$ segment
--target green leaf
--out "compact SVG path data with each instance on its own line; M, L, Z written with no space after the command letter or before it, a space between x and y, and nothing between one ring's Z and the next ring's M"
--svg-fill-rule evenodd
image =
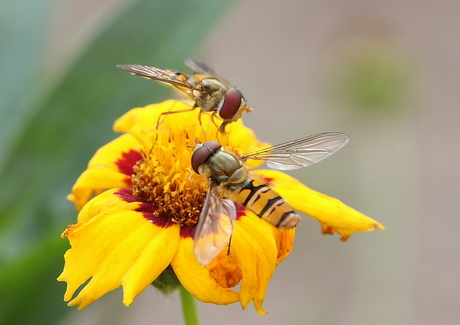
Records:
M42 60L40 54L46 39L46 22L49 18L49 1L23 0L6 0L0 2L0 20L1 24L0 33L1 44L0 51L0 167L11 149L10 145L16 138L23 124L27 119L27 115L30 111L26 105L39 76L37 67Z
M67 247L67 243L63 240L50 232L49 238L43 238L39 245L20 259L3 268L0 272L0 299L1 303L0 324L52 324L52 320L59 319L64 311L62 297L65 285L56 281L56 278L59 273L59 269L62 268L63 254Z
M26 114L18 114L13 125L10 120L0 120L0 129L7 130L2 135L3 148L0 169L0 275L4 275L4 280L0 281L0 324L53 324L71 309L62 301L64 285L55 281L63 266L63 252L68 245L67 241L58 237L69 223L77 222L73 206L64 199L74 182L96 149L117 136L111 130L111 125L116 117L133 107L160 101L172 96L170 90L154 82L130 75L125 71L116 68L115 64L143 64L183 70L183 60L191 55L193 51L230 2L210 0L167 0L147 1L137 1L112 22L114 22L99 34L52 91L42 84L43 93L35 93L32 102L23 91L24 84L19 80L12 81L9 98L21 97L21 103L8 104L8 111L2 112L2 116L10 114L13 109L27 103ZM11 78L24 78L27 71L15 77L14 68L2 61L1 71L6 70ZM46 67L41 66L34 69L34 76L44 75L42 80L31 78L35 83L46 82ZM8 304L2 302L8 298ZM27 66L34 65L27 61Z

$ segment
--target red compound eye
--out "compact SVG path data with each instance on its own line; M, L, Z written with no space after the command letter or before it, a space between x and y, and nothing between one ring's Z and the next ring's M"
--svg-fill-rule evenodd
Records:
M199 174L199 168L210 156L214 154L215 151L221 148L221 144L218 142L214 141L210 141L204 143L198 148L194 151L191 158L191 162L193 170L198 174Z
M220 117L225 120L233 118L238 111L240 107L243 96L241 92L235 88L231 88L226 92L223 104L219 112Z

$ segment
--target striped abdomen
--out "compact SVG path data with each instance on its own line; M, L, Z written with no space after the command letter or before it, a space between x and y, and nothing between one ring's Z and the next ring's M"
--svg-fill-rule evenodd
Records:
M290 228L295 227L300 220L299 216L281 196L274 190L266 184L257 180L250 180L249 182L245 182L243 186L229 192L229 198L243 205L264 220L276 227L281 228Z

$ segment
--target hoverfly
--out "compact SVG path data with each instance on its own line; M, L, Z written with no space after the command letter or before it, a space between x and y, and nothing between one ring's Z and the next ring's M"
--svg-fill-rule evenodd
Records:
M191 158L192 167L195 172L207 177L209 184L206 198L196 227L194 253L200 264L205 265L211 262L229 242L233 228L233 221L236 220L237 212L234 202L241 204L261 218L276 227L283 229L289 229L296 226L301 217L266 183L252 176L245 161L249 159L265 161L270 168L282 170L292 170L308 166L327 158L345 145L349 139L348 135L338 132L328 132L309 136L270 147L262 150L239 156L233 154L224 150L219 142L211 141L196 145Z
M242 115L244 111L248 112L252 112L252 108L248 106L241 92L225 80L221 78L216 77L212 68L199 61L190 59L185 61L185 64L191 68L195 73L192 75L187 75L173 70L157 68L143 65L117 65L117 67L128 71L135 75L141 76L148 79L152 79L164 83L169 84L178 90L186 94L189 98L195 102L192 108L189 110L167 112L162 114L177 113L193 110L200 106L201 109L199 118L201 123L201 112L212 112L213 116L218 115L223 121L219 128L220 132L225 132L226 125L239 119Z

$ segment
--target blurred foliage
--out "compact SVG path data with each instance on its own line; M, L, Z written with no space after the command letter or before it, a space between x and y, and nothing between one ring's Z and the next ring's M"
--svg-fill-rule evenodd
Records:
M345 36L342 46L337 52L337 56L329 70L328 88L331 97L354 108L372 110L389 110L406 106L408 101L414 93L416 87L416 83L420 81L420 62L408 45L387 35L364 35Z
M56 324L70 309L62 299L66 284L55 281L63 266L63 255L70 244L58 236L67 225L76 221L76 214L72 205L65 200L66 195L96 149L115 136L110 129L114 119L130 108L160 101L170 96L170 90L116 68L115 64L144 64L183 70L183 60L191 55L201 40L231 2L207 0L176 0L136 1L128 6L101 31L70 67L53 67L53 58L48 58L49 65L43 64L43 55L54 52L47 48L47 23L50 19L54 2L43 0L4 1L0 5L0 15L2 23L2 45L0 49L0 176L0 324ZM60 72L62 78L51 83L48 72L51 68Z

